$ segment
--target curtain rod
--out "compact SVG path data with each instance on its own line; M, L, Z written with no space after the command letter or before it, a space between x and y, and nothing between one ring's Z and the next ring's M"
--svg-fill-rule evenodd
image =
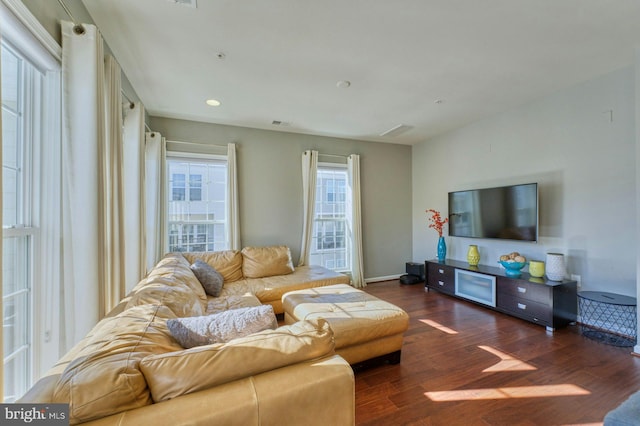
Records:
M328 154L318 153L319 156L325 156L329 157L342 158L346 159L350 156L338 155L332 154Z
M124 91L125 90L121 90L121 95L125 98L128 103L128 107L131 109L133 109L135 105L134 106L134 102L130 100ZM144 123L144 127L148 130L146 131L152 132L151 128L149 126L145 121Z
M129 108L132 109L134 108L134 102L130 100L130 99L122 89L121 90L121 94L126 100L129 104Z
M82 24L77 22L67 5L65 4L63 0L58 0L58 2L68 16L70 18L74 25L73 29L75 33L80 35L85 33L85 30Z
M179 141L173 140L167 140L167 143L171 143L186 144L190 145L207 146L212 146L224 148L227 148L227 145L211 144L206 144L194 142Z
M63 0L58 0L58 2L64 10L65 12L71 20L72 22L76 23L76 21L66 4L65 4Z

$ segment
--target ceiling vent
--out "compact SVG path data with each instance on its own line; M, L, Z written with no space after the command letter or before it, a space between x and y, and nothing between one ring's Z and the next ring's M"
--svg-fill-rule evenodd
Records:
M406 125L402 124L400 124L391 128L380 134L381 137L394 137L409 130L413 128L413 126Z
M184 6L190 7L195 9L196 8L197 8L196 0L166 0L169 1L171 3L178 4Z

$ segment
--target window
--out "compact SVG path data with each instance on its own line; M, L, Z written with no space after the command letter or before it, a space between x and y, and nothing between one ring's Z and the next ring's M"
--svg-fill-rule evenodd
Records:
M33 207L37 197L38 168L32 151L37 140L36 130L40 125L39 121L40 115L39 108L44 75L37 70L11 46L4 42L1 46L2 76L2 120L3 178L3 321L4 347L4 386L5 402L13 402L27 390L34 378L34 276L34 247L38 231Z
M21 397L41 374L54 365L59 353L60 327L55 309L59 305L60 283L60 157L61 116L60 111L60 63L52 54L55 40L33 37L33 31L46 33L45 29L23 26L15 16L26 17L19 7L10 13L0 1L0 25L3 29L0 40L2 104L2 167L3 227L2 264L3 377L4 403L12 403Z
M192 174L189 177L189 201L202 201L202 175Z
M172 181L171 185L172 191L172 201L183 201L187 198L185 197L186 191L186 186L185 175L182 173L177 173L172 175Z
M342 165L332 164L318 164L316 187L315 214L312 247L310 255L310 263L324 266L332 270L345 271L350 269L350 251L347 236L347 205L346 201L347 167Z
M198 156L184 157L177 153L170 153L167 158L169 185L172 194L168 209L168 219L169 251L181 251L185 252L202 251L215 251L227 249L229 245L226 229L227 224L226 211L227 187L227 160L223 157L215 156Z
M171 178L171 185L172 201L183 201L188 198L191 201L202 201L202 175L196 174L190 174L188 183L185 179L185 173L174 173Z

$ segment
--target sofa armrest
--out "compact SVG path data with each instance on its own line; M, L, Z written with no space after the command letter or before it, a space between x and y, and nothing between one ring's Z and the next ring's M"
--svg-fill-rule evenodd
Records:
M353 425L355 420L355 393L353 371L347 362L338 355L332 355L321 359L311 360L295 364L172 399L99 419L84 424L88 426L137 426L141 424L164 425L210 425L214 424L237 425L257 424L266 425L294 424L317 425Z
M628 426L637 425L640 417L640 390L631 396L614 409L608 412L604 418L604 426Z

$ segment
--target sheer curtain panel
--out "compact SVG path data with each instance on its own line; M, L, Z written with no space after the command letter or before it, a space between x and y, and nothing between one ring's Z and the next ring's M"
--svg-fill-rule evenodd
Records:
M62 70L63 108L62 205L63 277L62 283L63 304L60 314L64 316L65 348L60 349L68 349L90 331L99 319L102 310L100 304L100 291L105 282L102 274L101 259L103 255L101 236L102 213L99 188L101 182L102 160L101 156L104 143L104 67L103 40L94 25L77 26L70 22L62 21Z
M167 230L166 207L166 139L156 132L146 133L145 140L145 188L146 210L146 272L150 271L163 255L166 249L166 236Z
M298 266L304 266L309 264L309 256L311 251L314 223L314 216L316 187L318 160L318 151L310 150L304 152L302 156L302 174L303 196L303 228L300 257Z
M227 214L229 249L236 250L241 250L239 216L238 188L237 175L236 146L233 142L227 145L227 204Z
M145 275L146 267L146 241L144 229L145 225L145 208L144 170L145 166L144 159L145 136L144 123L145 112L142 103L136 102L126 106L125 111L123 135L124 197L124 208L125 248L126 252L125 263L125 292L128 293L139 281Z
M348 167L347 203L351 203L351 208L346 211L351 211L351 215L348 216L347 223L350 231L346 234L350 236L351 252L352 257L351 261L352 265L351 275L352 281L352 285L357 288L365 287L363 262L361 212L360 179L360 157L356 153L349 156L347 161Z

